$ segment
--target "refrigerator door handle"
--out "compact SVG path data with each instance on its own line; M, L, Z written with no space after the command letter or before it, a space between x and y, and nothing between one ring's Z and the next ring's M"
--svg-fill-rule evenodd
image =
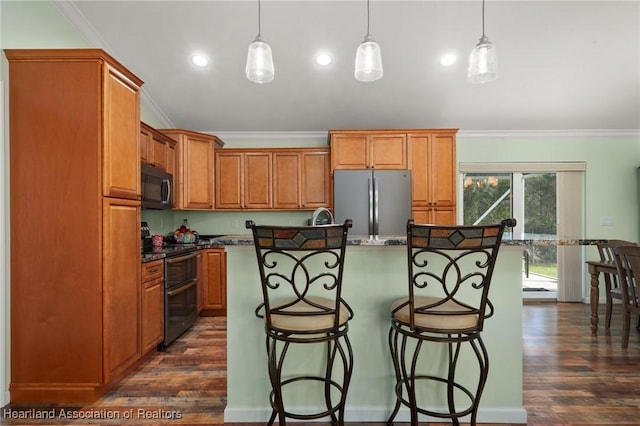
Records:
M373 181L374 206L373 219L373 235L378 235L379 231L379 194L378 181L374 176Z
M373 227L374 221L374 179L370 177L368 180L368 210L369 216L368 225L369 235L373 235L374 231Z

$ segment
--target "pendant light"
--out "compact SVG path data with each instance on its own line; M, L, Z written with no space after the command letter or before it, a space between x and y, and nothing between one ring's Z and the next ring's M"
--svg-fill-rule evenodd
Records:
M249 45L248 50L246 67L245 72L248 79L253 82L258 83L266 83L271 82L274 78L274 67L271 48L264 40L261 34L261 7L260 0L258 0L258 33L253 42Z
M497 79L498 73L497 52L496 48L485 35L484 15L485 5L485 0L482 0L482 36L478 43L472 51L469 58L468 79L469 83L486 83Z
M355 64L355 70L354 75L357 81L370 82L380 79L383 75L383 70L380 46L373 39L369 31L369 0L367 0L367 33L363 41L357 48Z

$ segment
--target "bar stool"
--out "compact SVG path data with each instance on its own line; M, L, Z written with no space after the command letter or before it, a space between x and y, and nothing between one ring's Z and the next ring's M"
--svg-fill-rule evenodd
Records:
M493 306L488 298L492 274L505 227L515 227L515 219L507 219L498 224L478 226L456 226L418 225L409 219L407 227L408 271L408 296L392 303L389 342L396 378L396 405L386 424L391 425L402 404L409 407L412 425L418 425L418 414L450 419L454 425L459 425L460 418L470 414L471 425L475 425L479 403L488 375L489 357L481 336L484 320L493 315ZM479 374L474 393L470 390L469 379L458 377L456 369L461 355L465 357L462 343L468 343L479 365ZM437 367L442 360L434 355L419 362L422 346L426 341L434 350L431 354L438 354L439 347L430 343L445 344L443 350L447 352L445 371L441 373ZM426 396L425 389L436 392L442 402L440 406L425 403ZM468 403L459 408L458 397L462 397Z
M353 358L352 348L347 335L348 323L353 317L353 312L341 296L345 251L348 230L353 223L348 218L343 224L306 227L292 227L261 226L246 220L246 227L252 230L261 281L263 300L254 313L264 321L269 376L272 389L270 396L272 411L268 424L272 425L277 415L280 425L285 425L286 419L307 420L330 416L333 424L344 424L344 407L352 372ZM283 370L286 355L291 344L319 344L326 346L323 370L321 374L298 373L286 376ZM315 413L292 413L285 408L286 396L282 389L291 384L302 381L307 385L319 383L322 390L325 409Z

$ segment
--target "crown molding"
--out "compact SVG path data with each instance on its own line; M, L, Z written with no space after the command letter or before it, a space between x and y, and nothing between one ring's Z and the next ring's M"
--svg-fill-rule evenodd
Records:
M254 131L202 131L200 132L214 135L224 140L305 140L311 140L326 139L328 136L328 131L268 131L264 132Z
M640 129L568 129L566 130L510 130L506 131L502 130L462 130L457 133L457 137L472 138L485 138L489 137L510 138L519 138L528 137L539 138L598 137L640 137Z
M640 129L576 129L574 130L462 130L457 132L457 137L470 138L486 138L490 137L499 138L522 138L526 137L541 138L596 137L625 137L640 138ZM269 140L298 139L305 140L323 138L328 137L328 131L269 131L265 132L253 131L203 131L201 132L215 135L223 139L236 140Z

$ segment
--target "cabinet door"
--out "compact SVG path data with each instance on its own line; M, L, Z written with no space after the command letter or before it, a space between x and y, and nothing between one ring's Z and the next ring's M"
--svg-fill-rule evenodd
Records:
M143 283L142 293L141 314L141 346L143 355L153 350L164 339L164 282L162 278L154 281Z
M176 167L176 155L175 142L168 142L166 149L166 171L170 174L175 177ZM174 183L175 179L174 177Z
M273 154L273 208L278 209L297 209L302 207L301 196L301 187L302 183L301 174L301 157L299 153L292 152L276 153Z
M166 171L167 167L167 148L168 144L166 140L159 135L152 134L151 143L151 158L153 166L162 170Z
M436 207L432 208L432 212L433 222L434 223L442 225L455 225L457 221L456 218L456 209L454 205L449 207Z
M149 157L149 148L151 144L151 130L145 126L141 124L140 135L140 144L139 148L141 164L150 164Z
M204 269L206 284L204 288L204 311L208 310L207 314L214 315L226 315L226 252L222 249L206 249L203 254Z
M121 74L106 64L104 70L104 113L103 174L103 195L113 197L135 199L140 199L140 153L139 149L140 129L140 116L139 87L127 79Z
M382 134L378 135L372 134L368 138L369 166L378 169L407 169L407 140L405 134Z
M206 210L213 209L214 201L214 180L213 173L214 169L213 160L214 162L213 140L206 138L200 138L188 135L183 138L182 156L182 178L181 187L183 196L181 208L186 209L201 209Z
M138 201L106 198L103 202L103 340L104 375L105 382L109 382L123 372L141 357L139 318L140 308L140 240L139 236L140 210Z
M367 134L331 134L331 161L333 170L344 169L365 169L369 168Z
M412 174L412 207L427 207L431 201L430 197L431 191L430 187L431 183L429 161L430 156L429 152L431 136L427 134L423 135L409 135L409 146L411 154L409 167Z
M216 176L215 180L216 186L215 197L216 195L216 201L215 205L216 209L238 209L242 208L243 199L242 195L243 163L243 153L229 153L219 152L215 154L216 163L215 170Z
M322 207L329 207L331 204L330 157L328 152L318 152L302 153L301 158L302 177L301 192L301 199L302 207L306 209Z
M254 209L268 209L272 207L272 193L271 189L272 175L272 158L271 153L249 153L245 153L244 166L245 167L243 184L244 196L244 203L243 208Z
M433 194L431 198L435 206L455 206L456 202L456 163L456 154L455 137L452 135L444 135L434 134L432 137L430 154L432 169L431 175L433 179L432 188Z
M198 279L197 286L197 309L198 315L203 309L203 303L204 299L203 295L204 291L203 286L204 282L204 272L203 263L204 265L202 251L199 251L197 255L197 281Z
M439 208L434 207L420 208L412 209L412 217L416 223L423 224L456 225L456 211L454 206Z

